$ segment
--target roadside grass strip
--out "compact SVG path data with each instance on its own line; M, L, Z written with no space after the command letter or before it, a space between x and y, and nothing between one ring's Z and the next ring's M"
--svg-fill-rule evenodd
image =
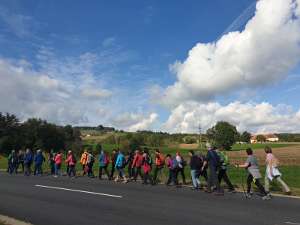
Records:
M40 185L36 184L38 185L34 185L35 187L47 189L57 190L73 192L83 193L85 194L96 195L109 197L116 198L123 198L123 196L118 195L114 195L105 193L101 193L88 191L75 189L65 188L61 187L49 186Z

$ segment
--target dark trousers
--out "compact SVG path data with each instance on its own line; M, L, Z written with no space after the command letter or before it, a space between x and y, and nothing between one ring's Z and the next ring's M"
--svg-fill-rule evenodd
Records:
M227 170L225 169L221 169L219 170L218 179L218 180L221 185L222 179L223 179L227 185L230 190L234 190L234 188L227 174Z
M54 161L51 161L50 164L50 169L51 175L55 175L55 165Z
M74 176L75 178L76 174L75 165L69 165L68 168L69 168L68 171L68 175L69 177Z
M129 178L135 177L134 176L134 169L130 163L128 166L128 174Z
M42 175L43 173L42 168L42 164L35 164L34 167L34 175Z
M31 163L26 163L25 166L25 175L27 176L31 175Z
M182 178L183 184L186 184L185 176L184 171L184 167L182 168L177 168L176 173L176 178L177 182L179 179L178 178L179 173L180 174Z
M156 178L158 178L158 174L161 174L163 167L164 166L156 166L154 170L154 175L153 179L154 183L158 183L158 179Z
M11 174L15 172L16 173L17 173L17 169L16 166L18 166L14 163L9 163L8 166L8 172Z
M205 181L208 182L208 177L207 168L204 169L204 170L200 172L200 176L204 177Z
M169 169L169 175L167 183L167 185L170 185L172 182L174 185L178 185L178 183L176 177L176 170L174 169Z
M251 183L254 182L254 183L258 188L261 194L265 195L263 196L267 195L267 194L259 179L255 179L251 174L249 174L247 180L247 193L250 193L251 189Z
M144 173L143 180L143 184L148 184L148 180L149 182L149 183L153 184L153 182L152 178L150 174L150 172L146 172L148 173Z
M209 169L210 169L208 179L208 190L211 191L212 187L216 186L216 191L219 192L221 192L220 184L218 178L217 172L217 168L213 166L210 166Z
M140 176L143 181L143 176L141 171L141 167L137 167L135 168L134 181L136 181L138 176Z
M94 177L93 168L93 163L89 163L87 164L88 168L88 177Z
M115 164L112 164L111 172L110 175L110 179L113 179L115 170Z
M100 166L99 169L99 179L102 179L102 175L103 174L102 171L103 173L103 169L108 178L110 178L109 173L107 167L108 166Z

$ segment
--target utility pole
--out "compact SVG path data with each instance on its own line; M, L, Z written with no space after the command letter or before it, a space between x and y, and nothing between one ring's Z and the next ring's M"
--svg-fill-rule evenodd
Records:
M200 122L198 127L199 135L199 145L200 151L202 148L202 131L201 133L202 130Z

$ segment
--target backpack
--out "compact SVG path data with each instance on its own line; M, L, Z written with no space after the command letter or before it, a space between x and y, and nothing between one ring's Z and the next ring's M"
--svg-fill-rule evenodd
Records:
M175 157L174 159L172 159L171 169L177 169L179 166L179 164L177 160L176 159Z
M109 164L109 159L107 155L105 153L104 158L104 164L107 165Z

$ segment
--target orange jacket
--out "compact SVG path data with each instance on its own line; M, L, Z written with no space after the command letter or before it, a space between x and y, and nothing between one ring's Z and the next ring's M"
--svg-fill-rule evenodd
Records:
M86 165L87 164L88 154L87 152L84 152L81 157L80 162L82 165Z

